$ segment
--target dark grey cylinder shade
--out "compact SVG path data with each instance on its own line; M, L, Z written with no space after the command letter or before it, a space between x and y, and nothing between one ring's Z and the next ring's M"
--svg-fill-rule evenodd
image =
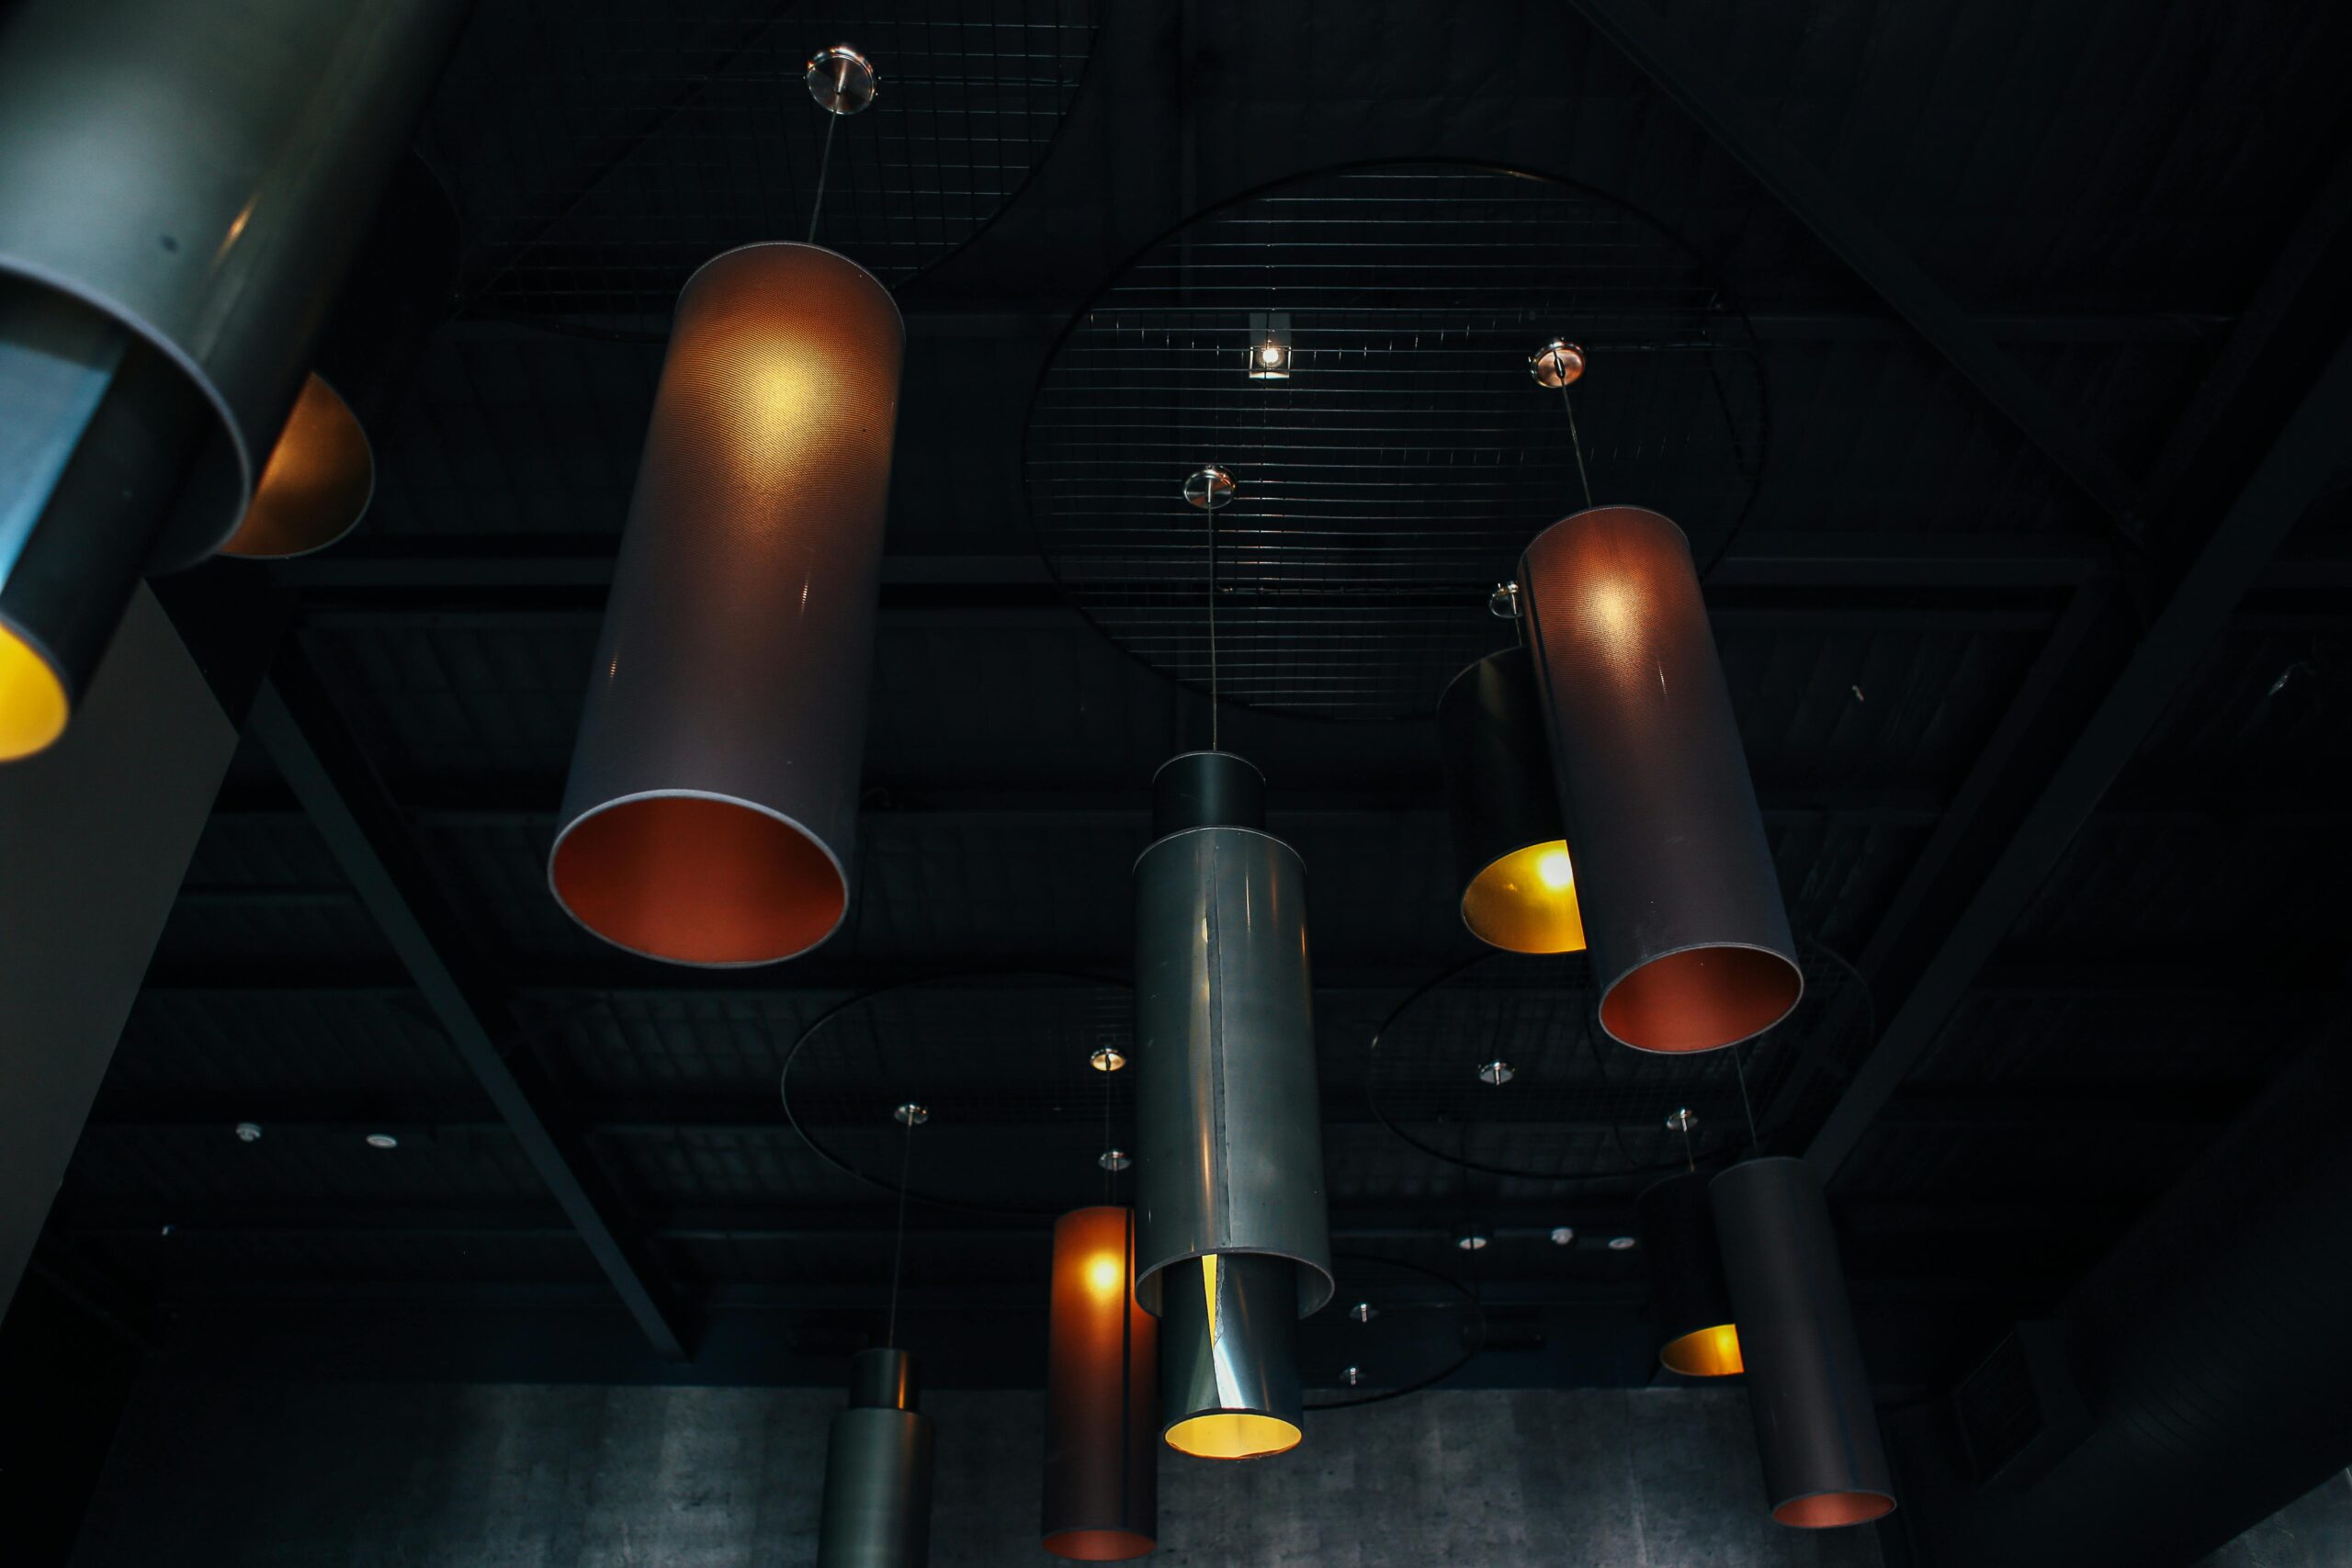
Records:
M1688 544L1672 521L1645 509L1612 505L1576 513L1546 529L1525 550L1519 579L1550 736L1604 1031L1625 1045L1658 1052L1700 1051L1730 1045L1767 1030L1794 1009L1803 988L1801 970Z
M549 886L560 904L591 931L624 949L671 962L714 966L775 963L814 948L839 928L848 906L875 613L903 342L902 321L887 289L854 263L814 246L780 243L739 248L703 265L681 293L550 858Z
M1161 1423L1168 1446L1196 1457L1233 1460L1266 1457L1295 1448L1302 1437L1303 1389L1295 1354L1295 1264L1271 1255L1235 1254L1188 1260L1164 1270L1159 1342Z
M1713 1179L1710 1190L1770 1503L1775 1520L1805 1529L1867 1523L1896 1506L1872 1400L1822 1189L1810 1166L1801 1159L1773 1156L1737 1164Z
M1295 1263L1296 1309L1302 1315L1325 1304L1332 1292L1312 1017L1303 865L1289 845L1252 827L1207 825L1183 828L1153 843L1136 863L1136 1055L1138 1081L1136 1294L1148 1310L1160 1312L1160 1274L1172 1265L1214 1254L1265 1254ZM1162 771L1161 786L1193 788L1191 767ZM1159 814L1182 816L1194 808L1170 802ZM1218 767L1248 767L1229 757Z
M154 348L203 401L209 414L186 502L145 545L151 570L190 565L222 546L234 532L309 369L313 344L396 163L402 156L465 9L464 0L25 0L0 32L0 270L82 300Z
M918 1411L911 1358L903 1349L879 1348L860 1352L852 1365L851 1406L834 1418L830 1430L817 1558L818 1568L920 1568L927 1562L934 1441L933 1423Z

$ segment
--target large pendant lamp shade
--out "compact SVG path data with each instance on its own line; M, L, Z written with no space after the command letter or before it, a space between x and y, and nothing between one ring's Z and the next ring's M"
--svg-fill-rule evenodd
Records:
M1776 1521L1802 1528L1829 1528L1869 1522L1896 1506L1871 1397L1823 1193L1810 1166L1799 1158L1752 1158L1714 1177L1709 1189L1741 1348L1770 1504Z
M1658 1360L1668 1371L1693 1378L1733 1376L1743 1371L1739 1337L1717 1241L1709 1191L1710 1173L1690 1171L1652 1184L1636 1201L1637 1224L1651 1285L1651 1313L1663 1330Z
M1176 757L1155 778L1155 841L1136 862L1137 1300L1162 1318L1162 1418L1170 1446L1219 1458L1252 1457L1296 1440L1297 1406L1292 1319L1322 1307L1333 1291L1323 1177L1302 865L1295 851L1263 830L1263 780L1246 761L1219 751ZM1286 1442L1262 1444L1256 1417L1289 1429Z
M932 1421L919 1412L913 1359L905 1350L885 1348L862 1351L853 1361L849 1407L834 1417L830 1432L817 1556L817 1568L922 1568L928 1554L934 1437Z
M173 0L24 0L0 29L0 760L40 750L62 730L141 573L192 566L230 543L302 386L316 336L432 85L464 9L461 0L243 0L229 6Z
M1520 579L1595 976L1601 992L1598 1018L1611 1037L1637 1049L1673 1053L1725 1047L1766 1031L1794 1009L1804 982L1686 538L1669 519L1641 508L1611 505L1575 513L1544 531L1524 552Z
M592 932L626 950L683 964L737 965L778 962L814 948L839 928L848 904L872 637L903 342L902 320L888 291L860 266L814 245L775 243L741 247L703 265L680 297L549 863L556 900Z
M1135 1303L1132 1291L1133 1211L1104 1205L1063 1214L1055 1226L1050 1311L1042 1537L1046 1551L1076 1562L1120 1561L1146 1555L1155 1547L1157 1528L1159 1322Z
M1491 946L1525 954L1580 951L1586 944L1571 855L1566 838L1532 659L1524 648L1513 648L1470 664L1449 684L1439 704L1438 723L1464 923L1472 933Z

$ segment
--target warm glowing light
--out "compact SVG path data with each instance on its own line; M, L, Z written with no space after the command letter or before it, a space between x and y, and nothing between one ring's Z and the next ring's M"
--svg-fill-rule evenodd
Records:
M1123 1260L1117 1254L1097 1254L1087 1265L1087 1279L1089 1286L1098 1296L1112 1297L1121 1292L1124 1287L1124 1272Z
M71 706L62 682L45 660L5 625L0 625L0 762L38 754L55 741L66 727Z
M308 378L265 466L246 513L221 553L255 559L300 556L335 542L357 523L372 500L375 468L368 436L349 407L328 383L314 374Z
M1471 932L1490 945L1521 953L1552 953L1581 951L1587 946L1570 852L1563 840L1523 847L1491 863L1464 889L1462 915Z
M1660 1352L1662 1364L1673 1372L1690 1377L1715 1377L1739 1375L1745 1371L1736 1325L1724 1324L1692 1331L1668 1343Z
M1279 1454L1297 1446L1304 1433L1297 1426L1274 1416L1254 1414L1208 1413L1171 1425L1165 1436L1168 1444L1180 1451L1198 1457L1221 1460L1245 1460Z
M1894 1498L1873 1492L1838 1492L1819 1494L1784 1502L1773 1510L1773 1517L1778 1523L1802 1529L1827 1529L1847 1527L1877 1519L1894 1509Z
M1261 347L1260 354L1261 364L1270 367L1280 365L1282 353L1278 344L1269 343Z

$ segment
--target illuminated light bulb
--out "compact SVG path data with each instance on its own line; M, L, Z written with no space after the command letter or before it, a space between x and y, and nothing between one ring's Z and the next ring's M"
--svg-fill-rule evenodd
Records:
M1102 1253L1088 1264L1087 1278L1089 1285L1098 1295L1111 1296L1120 1292L1124 1282L1124 1271L1121 1261L1116 1256Z
M1269 343L1261 346L1260 353L1261 364L1272 368L1281 363L1282 352L1278 344Z

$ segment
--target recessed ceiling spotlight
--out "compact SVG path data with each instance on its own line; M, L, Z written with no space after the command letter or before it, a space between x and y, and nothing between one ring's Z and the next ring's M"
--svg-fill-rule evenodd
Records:
M377 1132L366 1134L364 1141L368 1147L379 1150L390 1150L399 1147L399 1138L390 1133Z
M1484 1250L1489 1244L1490 1238L1485 1234L1475 1232L1468 1232L1457 1236L1455 1244L1459 1249L1466 1251Z
M1106 1045L1093 1050L1089 1058L1090 1064L1096 1071L1108 1073L1119 1071L1127 1065L1127 1057L1125 1053L1113 1046Z
M1509 1083L1516 1077L1516 1069L1510 1064L1498 1058L1482 1064L1476 1068L1477 1076L1481 1081L1492 1086L1498 1086Z
M1638 1245L1638 1237L1629 1235L1621 1235L1610 1238L1606 1245L1610 1250L1622 1252L1633 1249Z
M234 1134L241 1143L251 1144L259 1140L263 1134L263 1128L256 1122L246 1121L238 1122L234 1128Z
M1553 1228L1549 1233L1550 1239L1554 1245L1561 1247L1572 1246L1577 1234L1573 1226L1560 1225Z

